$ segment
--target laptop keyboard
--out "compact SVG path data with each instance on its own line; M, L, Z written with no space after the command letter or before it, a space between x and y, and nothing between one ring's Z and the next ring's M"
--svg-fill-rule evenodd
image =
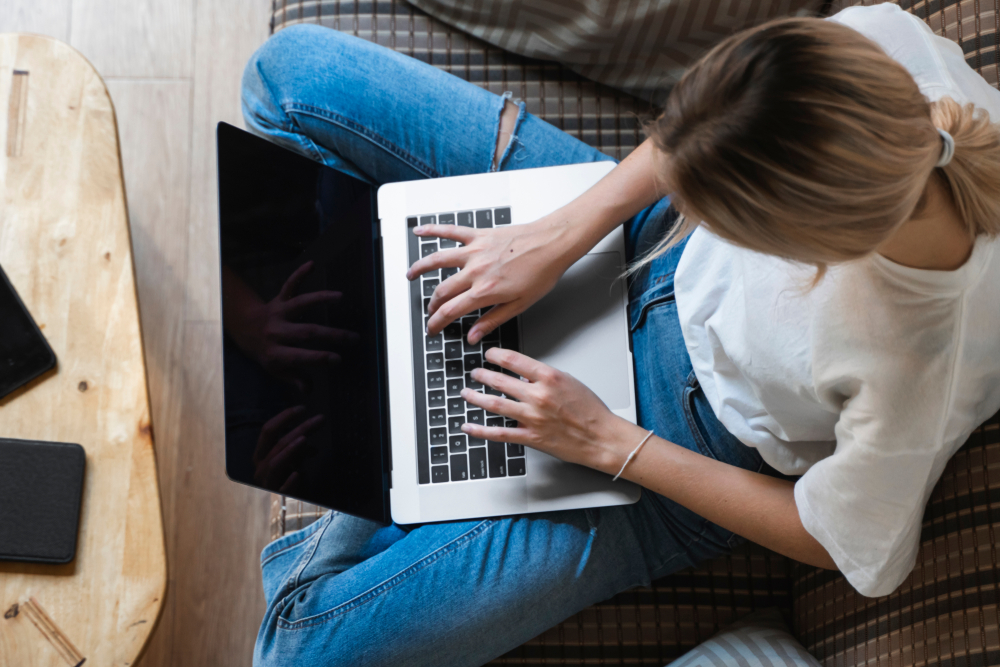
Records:
M480 314L489 310L475 311L452 323L435 336L426 336L427 308L436 285L460 270L453 267L428 272L410 284L410 304L413 345L418 475L419 484L463 482L526 475L525 458L523 445L483 440L465 433L460 429L465 422L490 426L516 427L516 422L467 403L459 396L464 387L496 395L501 393L474 380L470 371L480 367L514 376L515 374L485 361L484 354L491 346L520 351L518 319L514 318L486 336L476 345L469 345L467 335ZM484 228L511 223L510 207L468 211L459 211L407 217L407 228L411 230L418 225L445 224ZM439 250L459 246L455 241L433 237L418 237L410 231L408 237L408 258L410 264Z

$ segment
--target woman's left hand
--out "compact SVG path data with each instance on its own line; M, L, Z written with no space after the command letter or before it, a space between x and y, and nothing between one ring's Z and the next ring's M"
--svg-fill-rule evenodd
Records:
M460 396L469 403L517 421L517 428L488 427L466 423L462 428L465 433L491 441L517 443L542 451L562 460L602 470L610 457L616 427L625 420L613 414L591 390L572 376L515 351L491 347L484 356L487 361L520 375L523 379L481 368L471 372L474 379L503 393L507 397L481 393L466 387Z

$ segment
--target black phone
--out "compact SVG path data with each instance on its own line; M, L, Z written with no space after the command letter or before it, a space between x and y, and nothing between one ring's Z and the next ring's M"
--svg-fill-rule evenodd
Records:
M0 399L54 367L56 363L55 355L27 310L0 266Z

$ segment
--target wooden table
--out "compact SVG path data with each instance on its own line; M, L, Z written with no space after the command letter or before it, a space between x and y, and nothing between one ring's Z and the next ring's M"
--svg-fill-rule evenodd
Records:
M0 43L0 263L56 353L58 368L0 401L0 436L80 443L86 451L87 463L76 560L63 567L0 562L0 666L23 667L76 665L84 658L89 666L127 666L136 661L158 621L167 582L163 530L131 248L114 109L101 77L79 53L63 43L41 36L1 34Z

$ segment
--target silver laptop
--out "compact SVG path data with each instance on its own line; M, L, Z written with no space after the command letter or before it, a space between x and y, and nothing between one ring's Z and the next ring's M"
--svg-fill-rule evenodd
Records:
M471 313L433 337L425 335L426 305L436 285L457 269L441 269L409 282L404 273L413 262L452 243L411 233L420 224L464 225L481 229L531 222L579 196L615 166L605 162L395 183L378 188L223 123L218 129L227 473L234 480L377 521L408 524L633 503L640 498L639 486L517 444L478 440L460 430L465 421L493 426L506 424L503 417L465 403L458 395L464 387L493 392L471 379L470 371L485 364L484 351L493 346L514 349L575 376L594 391L615 414L635 422L636 406L625 284L619 277L626 260L621 226L572 266L544 299L473 346L465 336L478 313ZM271 313L270 338L259 333L262 312Z

